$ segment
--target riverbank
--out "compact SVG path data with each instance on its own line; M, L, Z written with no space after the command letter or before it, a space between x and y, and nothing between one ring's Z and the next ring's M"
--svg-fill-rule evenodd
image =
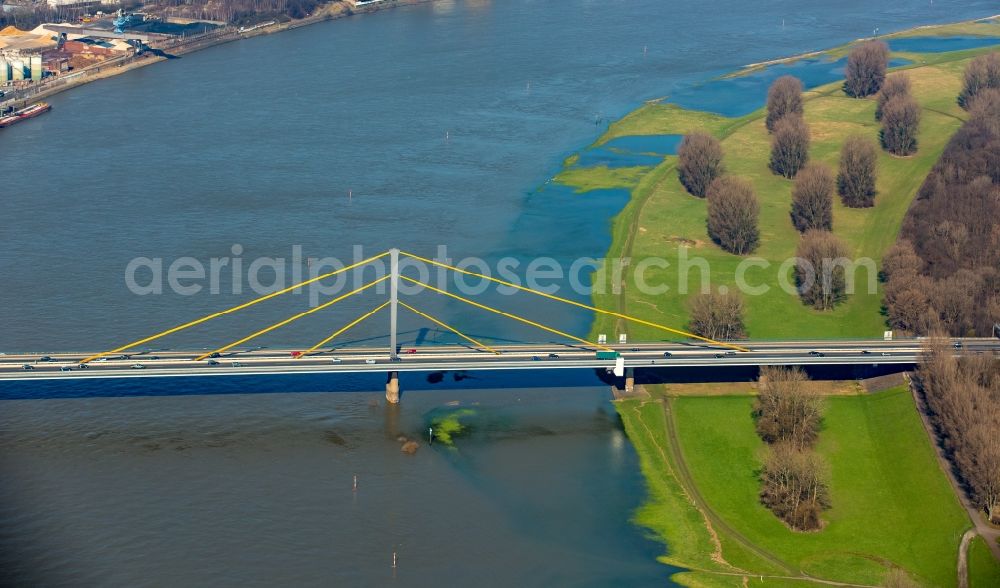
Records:
M765 449L755 431L750 409L754 398L748 385L741 394L725 396L670 395L660 386L652 386L650 400L627 400L616 403L628 436L634 443L649 486L650 500L636 513L635 522L656 532L671 550L660 561L689 569L672 579L690 586L729 586L749 581L766 585L881 585L891 570L900 570L919 586L955 586L959 543L970 523L934 459L933 451L905 385L879 393L829 396L823 433L817 448L829 466L832 508L824 514L824 529L811 533L792 532L759 503L757 475Z
M818 450L830 466L833 508L824 516L827 523L818 533L793 533L759 503L758 473L765 449L752 427L753 385L738 383L707 386L649 386L650 398L621 400L616 405L628 435L639 454L650 498L636 513L635 522L652 530L670 549L659 561L690 570L672 578L690 586L775 585L881 585L891 573L901 572L917 586L957 586L961 537L971 523L939 466L912 399L904 386L873 394L849 384L825 386L828 412ZM851 133L877 137L873 100L856 100L843 97L840 78L810 85L808 68L828 68L847 55L848 46L757 64L720 79L732 81L732 99L757 101L738 115L682 107L669 101L678 98L690 101L699 90L647 104L616 122L589 149L568 158L556 180L577 190L584 199L592 189L629 189L632 199L612 223L613 244L604 264L665 256L676 269L675 252L709 261L712 286L733 287L735 270L742 258L724 253L705 237L705 202L687 195L678 182L673 152L662 153L654 166L642 160L653 153L615 147L638 137L661 140L699 130L720 138L729 172L751 179L761 203L762 244L756 254L775 267L794 254L797 236L787 216L792 183L767 171L769 137L763 123L766 86L780 73L806 75L805 117L812 129L811 157L836 169L840 143ZM834 199L834 232L846 240L855 255L869 257L877 263L895 240L910 201L966 115L955 102L967 62L990 47L940 52L930 48L925 52L895 50L892 57L909 61L896 67L907 71L922 111L919 153L906 159L879 154L878 200L874 209L847 209ZM834 312L818 313L776 288L778 276L748 272L748 283L769 285L771 294L745 297L750 336L769 338L875 336L883 330L880 289L855 296ZM687 323L687 295L677 294L680 278L664 270L645 274L647 284L668 284L667 294L643 293L629 278L617 292L610 284L594 297L594 305L680 328ZM892 39L963 36L1000 37L1000 21L996 18L912 29L892 35ZM994 585L997 563L984 556L985 543L973 541L968 556L971 587ZM654 340L662 334L611 319L597 318L591 333L628 333L631 340ZM725 93L725 82L712 81L699 88L707 92ZM580 165L597 151L605 157L604 164ZM708 98L703 101L725 111L732 106Z
M333 1L319 7L314 14L303 18L246 29L239 29L229 26L190 39L178 40L169 46L128 58L115 58L95 64L75 73L58 77L41 85L37 90L26 95L0 102L0 108L12 107L21 108L29 104L83 85L209 48L240 40L287 31L331 20L377 12L386 9L429 2L434 0L382 0L355 6L345 1Z
M770 137L764 126L764 101L770 81L782 74L797 75L805 81L805 119L812 129L811 159L837 169L840 147L847 136L859 134L877 142L880 128L874 117L875 99L855 100L842 95L840 66L847 46L789 63L784 62L737 77L716 80L644 106L616 122L583 154L600 150L615 152L614 144L622 139L678 137L694 131L709 132L721 140L728 172L751 180L760 202L761 245L753 255L761 264L751 265L742 278L765 292L744 298L748 336L765 338L856 337L879 336L884 329L881 290L871 269L859 271L857 291L833 311L817 311L804 306L796 295L780 286L791 281L785 261L794 257L798 236L787 215L793 183L768 171ZM594 304L654 322L683 327L688 321L688 298L701 289L702 271L681 274L685 258L705 260L712 287L740 291L735 277L744 257L727 254L705 235L706 201L688 195L677 178L674 153L659 154L659 163L651 166L640 158L648 153L617 151L618 161L580 166L580 156L569 157L556 180L584 194L590 190L613 188L630 190L630 202L612 221L613 244L604 262L610 267L629 258L633 266L646 258L666 258L670 266L649 268L641 285L630 271L621 285L608 283L594 295ZM967 114L956 104L964 67L975 56L991 47L945 52L894 51L898 71L905 70L913 83L914 95L923 110L917 154L899 159L880 151L876 206L868 209L847 208L835 197L833 231L847 243L856 259L868 259L876 266L895 239L906 211L921 183ZM661 333L598 317L591 333L627 333L636 340L656 340ZM1000 24L987 24L977 21L940 26L951 35L993 31L995 46L1000 46ZM705 105L714 110L685 108L669 101ZM941 39L933 27L920 30L928 38ZM667 286L667 294L663 292L643 285ZM913 40L911 30L898 35Z

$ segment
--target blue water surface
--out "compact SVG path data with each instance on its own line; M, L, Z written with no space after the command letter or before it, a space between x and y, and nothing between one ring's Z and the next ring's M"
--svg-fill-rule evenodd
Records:
M730 117L744 116L764 106L769 86L778 78L785 75L791 75L800 79L805 89L815 88L843 78L846 64L846 57L833 61L822 58L807 58L787 63L778 63L746 75L717 79L701 85L687 87L669 96L669 101L687 109L711 112ZM890 60L889 67L896 67L910 63L910 60L897 58Z
M654 166L659 164L665 156L675 154L684 135L668 134L664 135L637 135L618 137L596 147L590 148L580 152L576 165L582 167L605 166L611 168L641 166Z
M957 36L953 37L916 37L893 39L887 41L891 51L925 53L938 53L979 48L1000 44L1000 37L986 37Z

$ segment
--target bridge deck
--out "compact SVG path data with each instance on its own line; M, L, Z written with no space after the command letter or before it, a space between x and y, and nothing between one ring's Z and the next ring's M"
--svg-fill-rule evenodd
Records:
M502 353L494 354L462 346L426 346L401 349L398 361L391 361L386 348L333 348L296 358L292 349L274 349L258 348L229 351L209 360L194 361L204 350L178 350L146 351L98 359L82 367L79 362L92 353L0 354L0 380L236 375L410 371L533 369L613 369L616 360L596 358L595 350L581 346L551 344L511 345L496 348ZM762 366L767 365L912 365L918 361L923 342L917 338L892 341L874 340L830 341L755 341L741 342L750 352L736 352L711 346L679 343L647 343L613 347L622 355L626 367L641 368ZM955 339L953 343L968 352L1000 354L1000 339Z

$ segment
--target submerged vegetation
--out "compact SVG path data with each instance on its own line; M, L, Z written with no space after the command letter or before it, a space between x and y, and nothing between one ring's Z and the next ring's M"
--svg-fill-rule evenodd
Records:
M467 431L468 425L461 420L476 416L477 412L475 410L467 408L454 408L435 412L431 417L430 422L430 427L433 431L433 439L450 446L454 445L455 438L460 436Z

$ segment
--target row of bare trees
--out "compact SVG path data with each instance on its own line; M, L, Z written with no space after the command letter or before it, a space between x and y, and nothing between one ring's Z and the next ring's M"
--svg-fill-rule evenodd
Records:
M753 414L759 436L770 446L761 475L762 489L759 497L762 503L793 529L803 531L815 530L822 526L821 513L830 506L827 468L820 456L812 450L822 426L823 410L822 398L809 389L807 377L799 368L765 367L761 370L759 395L755 403Z
M995 322L1000 322L1000 226L996 219L1000 218L1000 89L980 88L966 100L970 112L968 120L953 137L921 188L904 221L899 241L883 258L882 276L885 282L884 302L889 324L895 329L915 334L925 334L939 329L955 336L991 336ZM973 70L989 60L989 56L972 61L968 69Z
M992 89L1000 89L1000 53L992 52L975 58L965 70L963 88L958 98L958 104L968 111L977 95L981 92Z
M766 106L767 114L765 121L766 128L772 135L772 145L769 166L772 171L787 178L793 178L805 165L808 160L810 138L808 125L803 120L804 109L802 95L803 87L801 81L795 77L786 75L775 80L769 88Z
M876 118L883 124L880 133L883 146L889 153L899 156L906 156L916 152L918 144L917 137L919 126L921 110L919 105L910 93L910 82L906 73L897 73L888 77L877 97Z
M1000 522L1000 363L994 357L978 355L956 358L950 345L943 339L933 339L922 357L916 383L926 402L933 425L970 499L994 522Z
M307 17L319 6L321 0L154 0L140 4L134 0L126 0L120 4L125 11L136 9L141 5L143 9L150 12L242 24L283 16L295 19ZM12 25L24 30L32 29L42 23L71 21L94 10L93 6L66 6L50 7L45 3L15 7L9 10L0 11L0 28Z
M313 12L320 4L320 0L155 0L146 4L147 10L154 6L174 15L221 21L237 24L244 24L284 16L295 19L304 18Z
M740 178L725 175L722 147L718 140L710 135L702 133L692 133L685 136L678 149L678 177L685 189L694 196L707 198L707 230L709 237L727 251L740 255L749 253L756 249L760 236L758 226L759 204L751 184Z

